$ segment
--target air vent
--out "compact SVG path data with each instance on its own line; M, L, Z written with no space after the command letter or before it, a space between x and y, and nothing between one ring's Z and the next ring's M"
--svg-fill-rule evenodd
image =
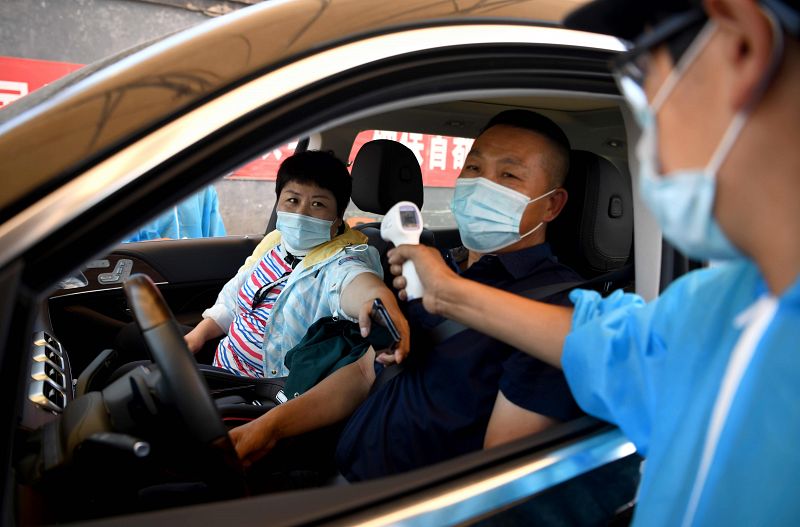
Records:
M48 346L55 350L59 355L63 355L62 347L60 343L56 338L44 331L40 331L34 334L34 346Z
M33 342L31 375L32 381L29 388L29 399L36 404L48 410L60 412L65 408L67 397L67 377L64 370L65 366L64 352L60 342L54 336L42 331L34 335Z
M64 365L63 357L48 346L35 346L33 350L33 360L37 362L43 362L52 364L63 371Z
M31 371L31 377L36 380L49 380L58 387L65 389L65 374L49 361L43 361L41 362L34 362Z
M31 382L29 389L29 400L42 407L48 410L56 412L60 412L64 409L66 402L66 397L63 391L49 380L39 381L35 380Z

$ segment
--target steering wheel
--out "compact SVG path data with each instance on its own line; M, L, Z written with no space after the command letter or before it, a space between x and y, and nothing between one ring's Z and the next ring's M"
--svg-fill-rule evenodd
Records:
M241 464L204 380L199 373L195 360L188 349L181 331L162 295L148 276L141 274L130 275L123 287L130 307L153 357L161 373L161 388L177 410L193 438L210 447L221 454L223 463L233 474L227 474L240 482L240 494L247 494ZM198 460L198 463L210 463L210 460Z

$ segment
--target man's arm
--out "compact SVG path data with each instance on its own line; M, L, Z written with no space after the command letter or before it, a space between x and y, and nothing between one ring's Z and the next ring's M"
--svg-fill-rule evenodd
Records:
M556 367L561 368L561 355L564 341L571 327L572 308L538 302L457 276L443 261L438 251L424 246L402 245L388 252L392 272L396 277L393 284L400 292L401 299L405 297L405 280L402 276L402 263L407 260L413 260L424 289L423 303L427 311L449 318L487 335L491 336Z
M497 397L487 428L484 440L484 448L489 448L509 442L519 438L535 434L558 423L558 421L538 413L527 410L509 401L499 390Z
M257 419L230 431L230 435L239 456L246 466L267 454L281 438L296 436L341 421L353 413L358 406L367 396L375 378L374 366L375 352L371 347L358 361L337 370L304 394L272 409Z

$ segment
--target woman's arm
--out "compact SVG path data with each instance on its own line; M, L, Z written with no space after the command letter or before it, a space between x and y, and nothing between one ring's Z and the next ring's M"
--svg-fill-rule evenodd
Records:
M368 335L371 327L370 315L374 299L380 298L397 328L401 337L393 356L393 361L400 362L407 356L410 348L410 331L408 323L401 311L392 292L376 274L365 272L355 277L341 292L340 303L343 310L349 317L358 318L362 336ZM378 361L386 363L385 359L381 360L382 354Z
M188 333L184 337L188 347L192 353L197 353L208 340L221 336L224 332L222 328L211 318L205 318Z
M407 260L413 260L424 289L423 301L426 311L441 315L505 342L512 346L556 367L561 367L561 355L564 341L571 328L572 308L547 304L527 299L523 297L458 277L443 261L438 251L424 246L402 245L388 252L391 271L396 277L393 283L400 292L401 299L405 297L405 280L402 276L402 263Z
M239 456L246 466L271 451L280 439L305 433L340 421L350 416L367 396L375 378L374 366L375 352L371 347L358 361L337 370L302 395L272 409L254 421L230 431L230 435Z

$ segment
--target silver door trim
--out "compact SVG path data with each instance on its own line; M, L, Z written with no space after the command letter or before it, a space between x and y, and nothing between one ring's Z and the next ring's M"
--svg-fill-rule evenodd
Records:
M611 462L621 459L635 453L635 446L617 429L612 429L589 438L536 456L527 462L496 474L463 484L418 501L411 498L406 502L393 506L390 511L366 518L347 520L348 525L364 527L400 526L407 527L434 527L455 525L484 516Z

